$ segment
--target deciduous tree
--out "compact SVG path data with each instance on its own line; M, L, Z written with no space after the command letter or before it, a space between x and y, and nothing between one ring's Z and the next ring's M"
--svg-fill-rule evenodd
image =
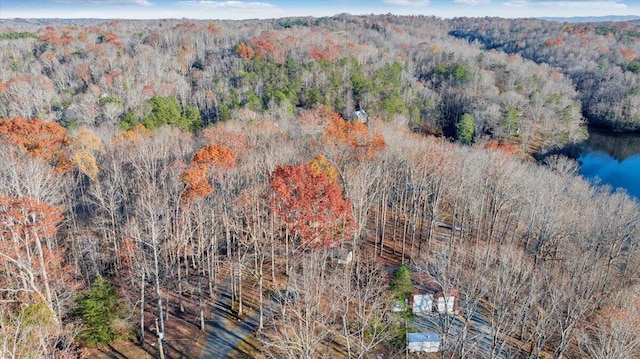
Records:
M236 162L236 153L232 150L215 144L211 144L197 151L192 159L189 167L182 172L181 180L187 184L184 196L188 199L195 198L203 198L209 195L213 190L213 186L209 183L210 173L211 169L216 167L225 170L234 167Z
M343 195L341 190L337 183L331 182L325 173L318 173L307 164L278 166L271 175L270 186L272 193L270 198L271 208L300 239L301 248L309 248L330 247L349 237L354 229L351 204Z
M16 300L34 304L45 303L55 323L59 324L61 310L56 290L63 289L52 284L56 282L62 285L66 277L64 273L62 251L55 241L58 223L62 220L62 209L37 201L32 198L20 198L0 195L0 227L1 231L0 256L0 263L4 263L3 288L4 295L12 301Z
M71 163L69 159L68 148L70 143L70 139L63 127L54 122L47 122L40 119L36 119L28 120L22 117L15 117L10 120L4 120L0 119L0 140L17 146L30 155L36 157L45 159L50 163L58 170L62 172L70 169Z

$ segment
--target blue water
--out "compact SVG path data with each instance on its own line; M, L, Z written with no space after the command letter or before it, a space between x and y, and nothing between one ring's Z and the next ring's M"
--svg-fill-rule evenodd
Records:
M615 189L623 188L631 195L640 200L640 155L631 156L621 161L617 160L608 154L603 152L596 151L585 153L577 159L581 163L580 174L584 177L596 183L606 184L610 185Z
M607 184L615 190L624 189L629 194L640 201L640 134L619 134L596 131L590 131L590 136L584 145L582 153L577 160L580 164L579 171L581 175L594 183Z

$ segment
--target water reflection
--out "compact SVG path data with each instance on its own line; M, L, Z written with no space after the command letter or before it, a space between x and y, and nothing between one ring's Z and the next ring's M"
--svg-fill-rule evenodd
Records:
M588 151L602 152L609 155L619 161L623 161L629 157L640 155L640 133L618 133L606 132L601 130L589 129L589 137L585 143L585 149Z
M592 180L596 183L608 184L615 188L623 188L631 195L640 200L640 134L622 134L610 133L599 131L590 131L590 135L578 160L581 165L580 170L581 175L586 178Z

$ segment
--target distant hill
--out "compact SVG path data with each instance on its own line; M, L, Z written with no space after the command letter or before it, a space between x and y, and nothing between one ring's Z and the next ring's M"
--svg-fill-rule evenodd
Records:
M32 30L47 26L57 26L61 25L80 26L91 26L103 23L109 22L111 19L83 18L69 18L65 19L61 18L7 18L3 19L0 19L0 27L10 27L16 30Z
M610 15L608 16L601 16L579 17L542 17L541 19L549 21L560 22L577 23L600 22L617 22L637 20L640 19L640 16L633 15L621 16Z

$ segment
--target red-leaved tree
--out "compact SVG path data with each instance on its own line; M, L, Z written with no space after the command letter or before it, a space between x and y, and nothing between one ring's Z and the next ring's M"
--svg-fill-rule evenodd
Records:
M270 177L270 188L272 192L270 200L271 209L275 212L278 217L282 218L290 230L299 237L300 245L304 248L325 248L334 246L343 239L351 236L355 228L355 221L352 214L352 206L349 200L344 197L338 184L330 179L324 172L319 172L307 164L299 164L287 166L278 166Z

